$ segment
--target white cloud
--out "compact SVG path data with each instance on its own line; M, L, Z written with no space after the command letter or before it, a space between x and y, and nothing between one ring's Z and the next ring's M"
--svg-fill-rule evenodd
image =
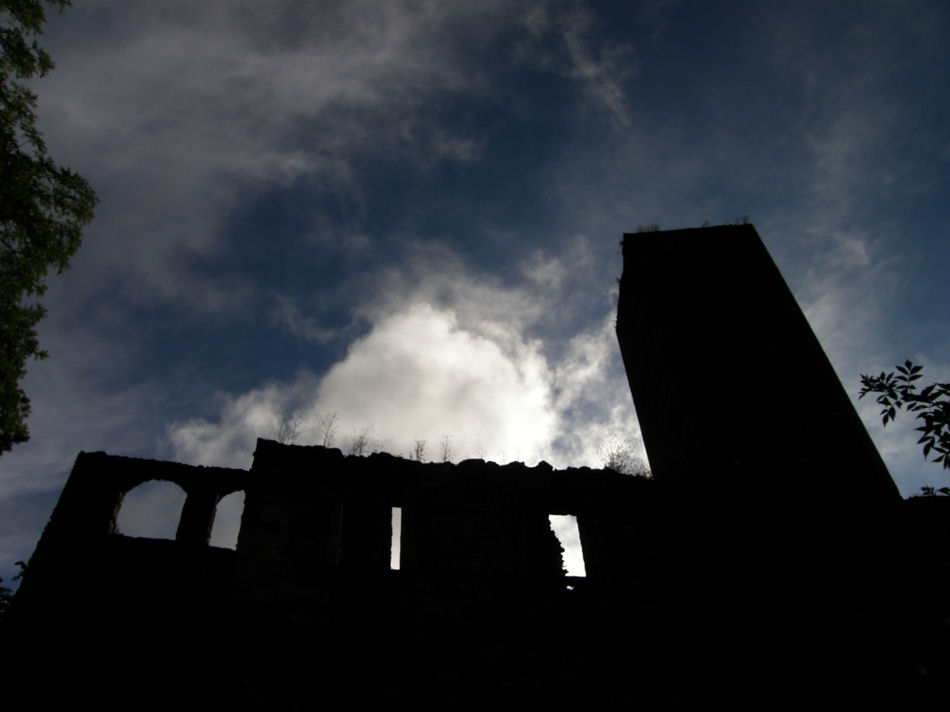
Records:
M376 324L372 332L352 345L345 359L331 369L321 381L316 408L308 421L329 410L341 413L350 422L371 424L388 450L404 453L417 438L434 444L445 434L450 435L458 458L484 452L488 458L538 461L548 454L558 421L550 400L549 370L537 343L526 342L513 333L494 339L460 328L455 314L418 302Z
M543 250L537 249L524 269L525 276L541 289L557 290L561 287L567 275L567 271L561 260L555 257L548 257Z
M556 406L564 422L571 424L559 433L557 448L562 460L572 464L587 464L597 467L602 466L608 448L621 443L629 447L633 454L646 460L639 427L621 359L614 329L616 317L615 310L611 309L597 326L572 338L566 354L556 367Z
M492 339L460 328L455 313L416 302L376 323L371 332L351 345L345 358L333 367L317 384L311 375L303 375L291 384L264 386L238 397L225 398L218 423L201 419L172 424L168 432L176 457L197 464L247 466L255 437L273 437L282 416L297 420L302 442L319 441L320 421L330 412L340 413L342 432L371 427L380 447L404 456L417 439L427 440L432 457L443 434L451 436L454 457L483 456L498 459L524 459L536 461L548 455L558 421L551 402L549 369L536 344L509 333L505 339Z
M548 461L555 465L601 465L607 441L620 437L642 454L638 430L613 331L615 296L605 296L602 316L594 326L559 347L531 335L536 325L568 310L573 294L565 285L561 257L533 253L521 273L528 273L532 287L508 287L467 273L448 249L421 245L401 270L392 268L375 279L378 289L357 312L372 325L369 332L349 345L346 355L318 379L308 372L289 383L265 385L242 395L222 397L219 419L171 423L167 432L176 457L192 463L245 466L256 436L273 437L282 417L296 422L301 445L322 441L321 421L330 413L340 414L338 446L348 449L348 436L370 428L374 447L406 456L416 440L427 440L429 458L435 458L443 436L451 437L453 459L480 457L497 460ZM559 334L548 329L548 338L557 341Z
M315 384L311 374L302 374L292 386L274 383L262 386L237 397L221 395L220 419L216 423L202 418L173 423L168 426L166 434L174 454L174 459L197 465L250 468L255 442L258 437L274 438L284 414L292 412L300 393L308 389L312 392Z

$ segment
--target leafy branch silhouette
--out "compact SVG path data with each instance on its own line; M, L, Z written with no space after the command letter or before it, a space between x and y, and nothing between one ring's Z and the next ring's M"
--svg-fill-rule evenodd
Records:
M931 462L941 463L945 469L950 469L950 383L934 383L918 391L915 382L922 378L923 367L906 360L903 365L896 365L897 372L883 372L878 376L864 374L860 375L862 386L859 399L870 393L877 394L876 402L882 406L881 415L884 426L895 420L898 410L902 409L915 414L921 425L914 429L922 434L918 442L922 447L925 459L933 452L937 455ZM950 488L940 488L939 492L950 493Z

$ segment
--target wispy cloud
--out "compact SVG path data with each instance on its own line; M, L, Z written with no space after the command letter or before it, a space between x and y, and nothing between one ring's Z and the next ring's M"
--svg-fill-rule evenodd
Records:
M215 254L223 249L221 230L226 216L250 189L288 185L303 175L317 184L358 193L360 182L354 163L368 154L397 156L404 161L478 161L485 141L431 115L425 104L433 97L477 90L482 78L465 60L461 31L491 36L509 14L502 3L481 3L475 7L356 2L303 6L273 2L255 9L243 4L150 6L107 3L111 21L105 35L99 25L104 6L75 8L49 32L71 33L58 54L59 68L41 83L41 115L52 149L90 177L103 200L80 259L87 270L107 269L120 279L131 278L138 300L149 285L163 298L180 298L199 306L234 303L236 294L227 283L204 274L201 280L188 279L186 256Z
M286 295L279 295L271 314L275 324L287 329L296 337L319 343L325 343L334 338L335 334L333 330L320 326L317 321L300 309L296 300Z
M579 82L588 98L605 110L617 128L630 124L627 92L624 83L637 73L636 57L631 44L604 41L597 33L598 17L585 5L579 2L560 3L550 2L539 2L531 5L523 17L530 36L521 46L518 55L524 61L571 78Z

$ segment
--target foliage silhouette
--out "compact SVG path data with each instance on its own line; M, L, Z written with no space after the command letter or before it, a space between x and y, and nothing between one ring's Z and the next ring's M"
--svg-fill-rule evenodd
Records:
M860 375L862 386L859 399L870 393L878 394L876 400L882 407L881 414L884 427L895 419L898 410L903 409L916 414L916 418L923 424L915 429L923 434L917 442L922 445L925 459L932 451L938 456L931 462L941 463L945 469L950 469L950 383L934 383L918 391L914 382L922 378L922 366L913 364L909 359L902 365L896 365L897 372L882 372L878 377L865 374Z
M372 448L371 438L372 426L367 426L360 431L353 434L351 440L350 454L357 456L369 455Z
M320 430L322 437L322 446L328 448L333 446L335 440L336 432L338 426L339 414L335 411L330 413L321 420L320 426Z
M290 418L282 417L279 421L273 438L278 442L285 444L294 444L299 434L300 421L295 418Z
M80 244L82 228L92 219L97 196L87 182L74 171L55 165L35 124L37 96L22 83L34 75L45 76L54 66L49 54L39 46L38 39L46 18L44 4L61 10L70 5L69 0L0 0L0 152L0 454L29 439L26 421L31 403L19 384L26 372L26 360L47 358L47 353L40 349L35 326L47 312L36 300L46 292L45 278L49 270L64 271Z
M651 472L649 467L643 459L634 453L633 449L623 441L616 440L606 448L603 455L603 467L616 473L647 477L651 477Z
M10 588L2 585L3 579L0 577L0 621L1 623L12 601L14 593ZM20 571L13 576L14 581L22 578L23 574L27 569L26 563L22 561L18 561L14 564L19 567Z
M423 439L416 441L410 453L410 459L420 462L424 460L425 456L427 441Z

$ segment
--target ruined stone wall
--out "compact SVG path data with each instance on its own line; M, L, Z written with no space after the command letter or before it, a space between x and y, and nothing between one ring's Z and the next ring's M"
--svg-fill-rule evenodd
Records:
M67 564L139 547L144 560L148 547L194 557L215 549L207 547L218 501L231 492L244 491L246 497L238 545L233 557L235 591L254 591L259 598L305 595L307 585L329 575L389 576L393 507L402 509L401 576L433 581L465 580L475 587L543 586L564 588L560 547L549 525L548 514L576 514L590 580L629 584L653 577L653 588L643 585L643 598L659 597L657 575L656 529L653 482L590 468L555 470L544 462L532 469L517 462L503 466L474 459L459 464L414 462L384 454L346 458L338 450L314 447L286 446L260 439L251 472L131 459L98 453L81 453L34 555L23 598L29 598ZM124 537L116 532L116 518L124 495L143 482L156 480L173 481L187 494L174 543Z
M199 579L218 576L230 566L228 552L211 549L208 544L218 502L225 496L246 487L247 473L240 470L186 466L180 464L111 456L99 452L80 454L33 555L16 600L17 608L52 611L66 618L73 611L96 605L86 599L115 593L117 599L124 593L145 600L142 596L159 596L172 582L186 582L188 586L173 586L180 595L192 595ZM124 495L143 483L157 480L172 482L185 491L186 497L174 541L127 538L117 533L116 520Z
M708 591L735 585L719 577L688 591L668 543L677 537L669 524L682 522L677 491L654 481L584 468L563 470L468 461L456 465L412 462L383 454L357 459L326 448L290 446L260 440L250 472L145 461L94 453L81 455L33 558L5 632L3 668L23 682L24 704L57 705L91 699L93 709L164 708L174 704L245 709L377 709L410 701L416 709L545 708L573 706L703 709L709 700L776 703L774 689L796 704L819 695L831 700L872 699L919 689L913 666L942 660L940 643L917 618L744 605L725 608ZM124 492L149 479L172 480L203 504L242 488L247 497L236 551L206 545L214 508L186 503L176 541L129 538L115 533L115 515ZM564 577L548 514L576 514L588 577ZM941 500L912 507L922 535L946 537ZM403 509L402 568L390 569L391 508ZM946 580L920 571L914 588Z
M258 445L251 473L237 556L239 578L263 565L269 568L254 576L276 580L292 579L291 571L313 576L332 570L382 574L390 570L391 508L402 508L401 569L402 575L430 579L472 579L480 586L555 585L563 577L558 543L550 529L548 514L577 515L590 579L627 580L632 568L645 569L657 562L635 555L651 537L651 481L588 468L555 470L544 462L532 469L518 463L503 466L474 459L457 464L413 462L381 453L360 459L318 447L287 447L261 440ZM631 516L639 507L644 516Z
M89 651L95 650L96 670L112 669L119 688L128 691L155 673L189 681L208 694L207 673L227 680L232 701L265 707L334 702L363 710L410 695L440 708L465 686L472 705L498 702L499 682L542 706L556 698L583 701L590 678L641 662L626 678L644 680L635 690L622 685L609 693L625 700L667 696L671 670L659 624L665 595L654 483L608 471L466 461L459 464L412 462L385 454L345 458L338 450L282 445L261 439L249 472L111 457L101 453L81 454L32 560L11 615L14 631L43 667L71 680L69 687L97 696L104 681L91 673ZM124 494L143 481L174 481L188 494L175 541L134 538L116 533L115 519ZM588 573L586 578L566 578L548 514L576 514ZM236 551L207 546L216 503L229 492L244 490L245 504ZM401 565L397 571L390 566L392 507L402 508ZM650 611L649 615L616 615L619 608ZM372 685L356 686L352 681L369 677ZM636 650L622 641L638 638Z

